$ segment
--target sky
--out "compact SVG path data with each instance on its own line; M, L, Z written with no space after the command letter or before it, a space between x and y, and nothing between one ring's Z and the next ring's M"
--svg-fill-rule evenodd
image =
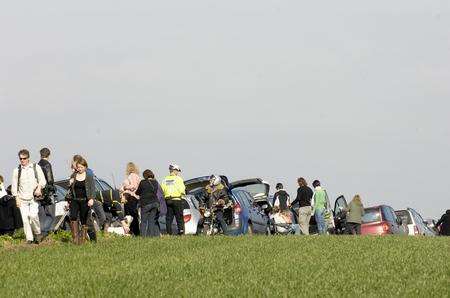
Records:
M45 146L51 149L55 177L66 178L69 174L69 160L75 154L84 155L98 176L118 185L123 181L126 162L133 161L143 170L150 167L160 179L165 176L170 162L182 166L184 179L217 173L227 175L231 181L259 176L274 185L281 181L294 197L297 178L320 179L333 200L343 193L349 201L356 193L361 195L365 206L387 204L396 209L412 207L426 218L437 218L450 206L450 112L450 1L440 1L265 1L108 1L95 1L0 1L0 98L2 135L0 161L0 172L10 184L13 169L18 163L17 152L22 148L28 148L37 162L39 149Z

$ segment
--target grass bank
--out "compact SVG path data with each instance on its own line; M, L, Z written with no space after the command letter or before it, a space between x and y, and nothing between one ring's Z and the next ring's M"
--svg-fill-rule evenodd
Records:
M254 297L311 296L399 296L450 297L450 238L376 237L342 237L240 237L234 238L222 237L210 238L198 237L151 239L102 239L95 245L88 244L82 247L61 243L31 248L20 246L6 246L0 249L0 292L2 297L33 296L90 296L133 296L250 296Z

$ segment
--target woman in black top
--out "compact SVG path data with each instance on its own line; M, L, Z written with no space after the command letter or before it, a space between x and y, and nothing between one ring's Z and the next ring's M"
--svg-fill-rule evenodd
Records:
M160 231L158 222L159 214L159 209L160 205L159 200L157 195L159 186L158 182L154 179L154 175L152 171L147 169L143 174L144 180L141 181L135 194L140 196L139 203L141 210L141 225L140 232L143 237L160 237Z
M73 173L70 180L70 189L72 198L70 204L70 223L73 240L75 244L83 244L87 236L88 229L87 222L90 209L93 205L96 191L94 181L94 177L86 172L88 166L85 159L82 159L76 163L76 172ZM81 238L79 237L78 228L78 219L79 217L82 227L82 234Z

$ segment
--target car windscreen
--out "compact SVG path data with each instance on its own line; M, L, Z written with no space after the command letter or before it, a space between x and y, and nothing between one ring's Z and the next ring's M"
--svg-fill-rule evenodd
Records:
M244 186L233 188L233 190L242 190L246 191L251 194L254 198L267 198L267 185L260 183L258 184L252 184Z
M402 223L406 225L412 224L412 221L410 213L406 210L402 210L398 211L395 211L396 215L402 219Z
M380 209L378 208L366 208L365 211L364 215L362 219L362 223L370 223L377 222L381 221L381 216Z

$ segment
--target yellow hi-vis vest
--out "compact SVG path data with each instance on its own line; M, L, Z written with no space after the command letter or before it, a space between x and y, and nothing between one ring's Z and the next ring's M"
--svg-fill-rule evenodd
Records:
M181 178L182 177L169 175L170 176L165 177L161 184L161 187L163 191L164 197L167 199L181 199L181 197L185 195L185 187L183 179Z

